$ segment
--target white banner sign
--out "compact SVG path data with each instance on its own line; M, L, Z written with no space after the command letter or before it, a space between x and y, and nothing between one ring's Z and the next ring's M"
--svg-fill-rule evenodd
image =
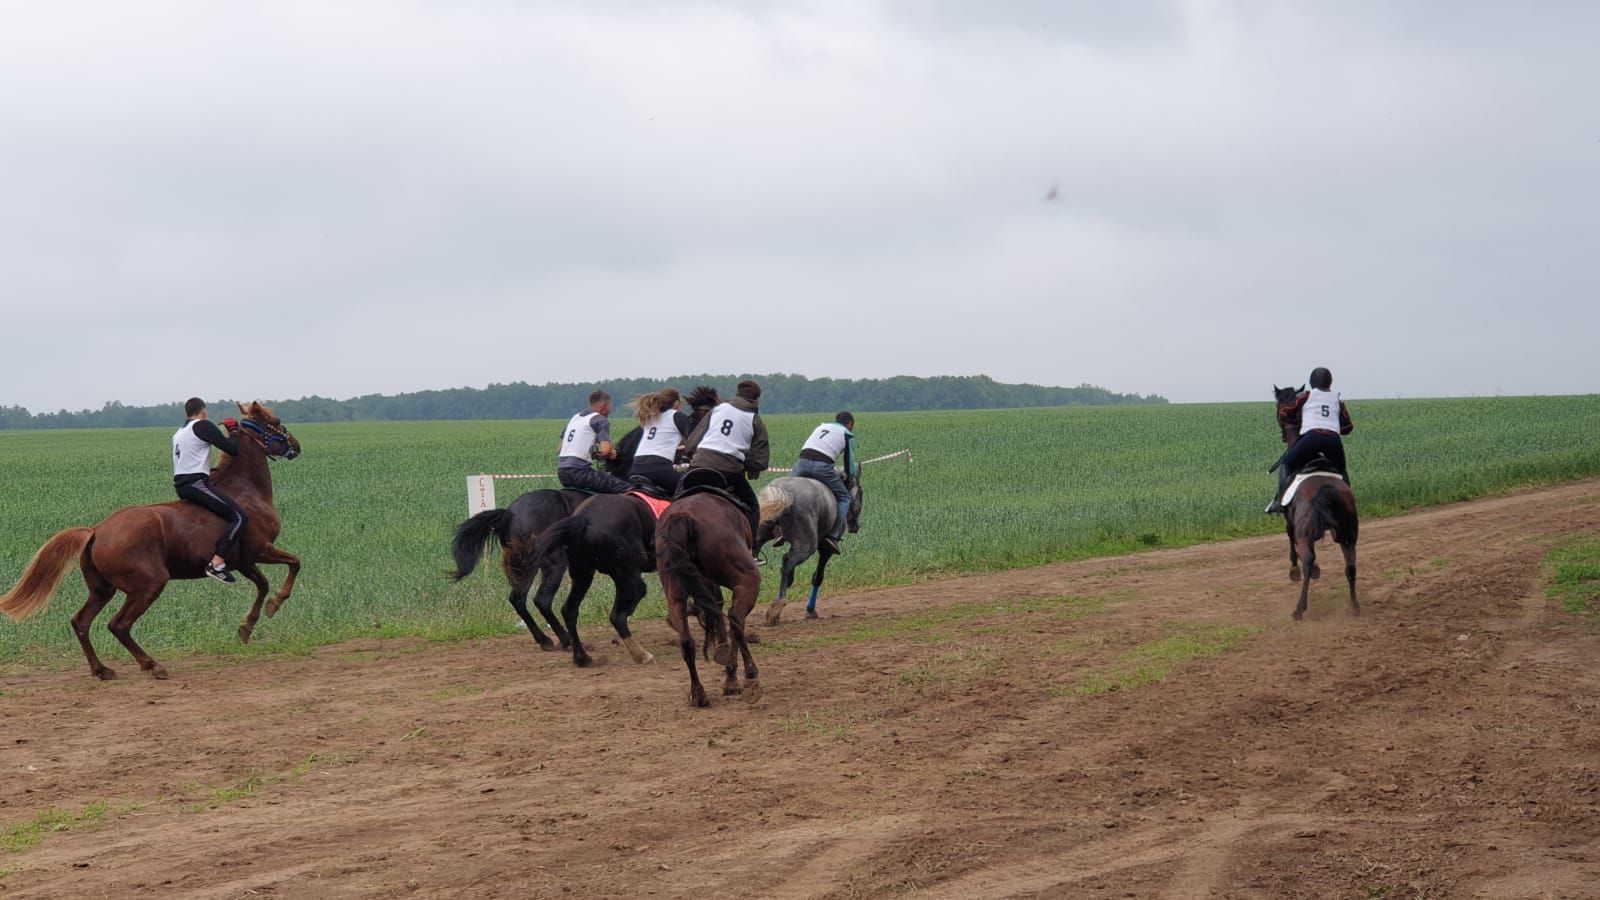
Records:
M482 474L474 476L467 476L468 514L469 518L479 513L497 508L495 493L494 476L487 474Z

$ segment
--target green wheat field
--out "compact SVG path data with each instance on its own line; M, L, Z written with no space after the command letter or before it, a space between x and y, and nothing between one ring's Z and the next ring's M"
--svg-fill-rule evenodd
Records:
M862 414L857 429L864 458L909 447L916 461L890 460L865 468L862 531L846 539L844 556L832 562L820 605L844 591L1057 561L1281 531L1281 520L1261 513L1275 482L1265 471L1280 451L1271 403ZM558 421L308 424L289 423L305 454L272 467L284 529L278 543L305 563L294 595L276 619L264 620L248 648L233 636L253 594L247 583L230 588L208 581L174 582L138 625L137 636L160 659L192 653L292 653L356 637L418 636L438 639L520 632L495 559L459 585L446 578L452 529L467 516L465 480L471 474L550 472ZM1345 441L1362 514L1369 517L1600 473L1600 396L1561 397L1352 401L1356 431ZM170 500L169 428L53 431L0 431L0 590L9 590L38 546L62 527L93 524L120 506ZM81 658L67 620L85 598L83 583L74 569L49 609L22 625L0 617L0 669L70 663ZM819 416L788 415L769 418L774 465L789 465ZM612 595L603 578L586 602L585 621L599 623ZM125 654L103 627L110 610L98 622L93 638L113 665ZM640 617L662 616L660 588L652 576ZM549 482L500 482L498 501L504 507L522 490ZM770 550L762 600L776 592L777 555ZM608 641L608 626L590 624L587 639ZM275 585L284 570L263 567ZM810 565L801 569L801 600Z

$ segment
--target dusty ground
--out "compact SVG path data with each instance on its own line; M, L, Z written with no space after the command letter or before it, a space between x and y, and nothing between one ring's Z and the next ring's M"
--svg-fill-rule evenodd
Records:
M1349 616L1341 578L1318 581L1307 621L1295 624L1282 539L1247 540L824 599L825 618L760 629L763 697L688 709L685 673L659 620L639 628L660 663L637 668L615 647L608 665L581 672L520 636L447 646L377 642L328 648L309 658L243 664L171 659L169 682L147 680L118 653L125 681L99 685L81 669L0 678L0 834L53 807L78 817L18 852L0 853L0 893L18 896L375 896L1478 897L1600 897L1600 628L1552 609L1537 586L1538 560L1559 535L1600 529L1600 481L1368 522L1361 545L1364 616ZM1158 684L1084 694L1158 659L1175 634L1238 640L1226 651L1181 662Z

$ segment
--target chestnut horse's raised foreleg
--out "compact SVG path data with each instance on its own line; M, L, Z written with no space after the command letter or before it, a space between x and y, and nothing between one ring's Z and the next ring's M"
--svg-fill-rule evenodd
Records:
M261 613L269 585L267 580L255 564L247 564L236 567L236 570L257 587L256 597L246 618L237 631L238 636L242 643L249 643L252 633Z
M265 607L265 613L268 618L273 617L289 597L294 587L301 563L298 557L269 543L257 553L255 563L276 564L285 565L288 569L288 573L282 585Z
M131 636L132 627L160 595L167 582L163 580L144 588L128 592L126 601L108 624L108 629L124 646L139 664L140 668L159 680L169 677L166 670L138 645Z

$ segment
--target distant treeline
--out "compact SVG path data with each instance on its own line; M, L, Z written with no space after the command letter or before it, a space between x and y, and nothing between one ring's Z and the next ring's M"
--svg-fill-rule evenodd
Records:
M728 395L741 378L754 377L763 387L761 409L765 413L859 411L891 411L1145 404L1165 404L1167 399L1154 395L1121 394L1085 384L1074 388L999 383L987 376L894 377L885 379L811 379L800 375L771 374L767 375L689 375L663 379L619 379L595 383L493 384L484 389L462 388L390 395L372 394L341 401L312 395L298 400L264 400L287 422L389 421L564 418L585 407L588 394L598 387L612 394L618 407L635 395L671 385L685 391L705 383ZM0 429L142 427L182 423L182 398L168 404L139 407L111 401L99 409L35 414L20 406L0 406ZM232 400L205 397L219 420L235 408Z

